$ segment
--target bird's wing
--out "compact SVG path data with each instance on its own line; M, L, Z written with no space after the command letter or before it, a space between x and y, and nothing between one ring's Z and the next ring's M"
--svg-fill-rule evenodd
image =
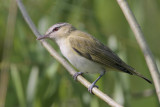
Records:
M85 33L81 34L81 36L75 35L77 36L70 36L69 39L72 49L76 51L77 53L83 57L84 57L95 62L111 68L126 72L127 73L131 74L127 69L126 67L128 67L127 64L126 64L114 53L107 47L105 46L97 40L94 38L93 38L89 35Z

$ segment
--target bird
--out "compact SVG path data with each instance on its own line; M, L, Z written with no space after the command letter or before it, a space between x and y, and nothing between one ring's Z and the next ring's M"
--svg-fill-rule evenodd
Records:
M95 87L99 88L98 87L96 84L96 83L105 73L107 71L111 69L117 71L119 71L130 74L131 75L135 75L145 80L149 83L153 83L151 81L138 72L132 67L128 65L118 57L119 56L115 53L109 48L102 43L94 37L91 35L85 32L79 30L75 28L75 27L68 23L64 22L65 23L59 23L55 24L49 28L45 35L38 37L37 40L40 40L48 38L56 42L59 47L62 54L73 66L79 70L79 72L76 72L73 77L76 81L78 75L82 75L84 73L98 73L99 75L99 77L89 86L88 91L93 94L91 90Z

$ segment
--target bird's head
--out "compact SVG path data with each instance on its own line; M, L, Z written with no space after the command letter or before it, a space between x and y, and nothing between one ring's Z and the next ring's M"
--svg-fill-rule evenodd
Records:
M75 29L71 24L67 23L58 23L56 24L55 24L49 28L47 32L46 31L45 35L38 37L37 40L39 40L43 39L48 38L56 40L58 39L67 37L71 32L75 30Z

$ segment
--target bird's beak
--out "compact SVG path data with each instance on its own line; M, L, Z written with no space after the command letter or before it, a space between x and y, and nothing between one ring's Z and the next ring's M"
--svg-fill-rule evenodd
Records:
M37 40L41 40L49 37L49 35L45 35L38 37Z

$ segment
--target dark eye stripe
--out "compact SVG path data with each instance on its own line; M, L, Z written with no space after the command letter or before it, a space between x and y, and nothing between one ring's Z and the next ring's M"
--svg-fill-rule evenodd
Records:
M60 27L57 27L52 30L53 32L58 31Z

